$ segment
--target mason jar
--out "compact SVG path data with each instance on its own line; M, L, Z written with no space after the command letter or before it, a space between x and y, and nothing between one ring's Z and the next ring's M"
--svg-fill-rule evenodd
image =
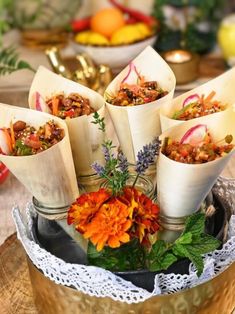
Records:
M92 175L83 176L79 176L78 179L78 183L80 191L89 192L93 192L98 191L101 185L101 184L105 182L105 179L100 177L98 174L90 174Z
M151 180L150 181L147 177L139 176L135 185L135 188L143 193L151 199L155 198L154 197L154 186ZM127 180L126 185L127 187L131 187L133 184L135 180L136 176L132 175L130 175L130 176ZM108 188L108 184L107 179L100 184L100 188Z

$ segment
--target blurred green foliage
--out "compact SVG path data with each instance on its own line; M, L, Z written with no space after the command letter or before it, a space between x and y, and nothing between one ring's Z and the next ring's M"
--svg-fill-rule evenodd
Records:
M219 22L222 16L224 5L225 7L225 0L155 0L153 14L161 22L161 30L155 46L156 50L163 51L181 48L200 53L206 53L212 48L216 40L216 33ZM176 12L182 12L182 16L185 20L185 25L184 29L176 28L170 26L164 13L165 12L165 8L170 6L178 10ZM193 16L189 11L194 7L194 12ZM206 25L206 29L203 29L202 25Z
M3 44L3 34L7 32L14 24L11 15L8 13L12 10L13 0L0 0L0 76L3 75L10 74L16 71L24 69L29 69L27 70L35 71L27 62L19 59L19 55L14 47L4 47Z

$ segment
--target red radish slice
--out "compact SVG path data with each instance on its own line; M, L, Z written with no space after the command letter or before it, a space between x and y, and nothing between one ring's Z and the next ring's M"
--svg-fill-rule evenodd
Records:
M35 92L34 97L35 95L35 108L37 111L41 111L49 113L51 113L51 110L50 109L42 97L39 92Z
M180 142L182 144L189 144L193 146L197 146L201 144L204 140L207 134L207 126L203 124L199 124L191 128L185 133Z
M2 128L0 130L0 152L5 155L9 155L11 152L12 148L11 144L11 140L10 136L6 130Z
M183 108L184 107L190 104L190 103L194 103L198 101L200 98L201 97L197 94L194 94L189 96L184 100L183 104Z
M122 83L124 83L128 78L131 72L134 70L138 77L139 79L140 77L140 75L137 70L136 67L133 62L130 62L129 65L129 69L127 74L121 82Z

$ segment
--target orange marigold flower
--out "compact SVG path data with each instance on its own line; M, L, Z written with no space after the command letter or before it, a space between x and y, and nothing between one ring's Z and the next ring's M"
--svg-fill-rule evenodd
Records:
M122 196L129 204L131 212L131 217L133 221L133 226L131 230L133 236L139 238L140 242L148 242L148 234L153 234L159 229L158 218L159 211L159 207L155 204L146 195L139 191L133 188L126 187Z
M89 238L94 245L96 245L97 251L101 251L105 245L115 248L120 247L121 243L126 243L130 241L130 236L127 232L130 228L132 224L130 217L130 210L128 206L115 197L112 197L109 201L103 204L90 223L86 226L86 230L84 234L84 238Z
M67 220L68 224L74 224L77 231L81 232L79 233L84 233L86 230L87 226L92 220L94 216L99 209L101 205L111 197L110 193L107 190L103 189L98 190L100 191L82 194L71 206L68 212L68 215Z

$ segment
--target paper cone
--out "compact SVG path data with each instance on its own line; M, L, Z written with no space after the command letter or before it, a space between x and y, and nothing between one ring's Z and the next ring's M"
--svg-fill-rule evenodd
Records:
M172 102L168 102L165 106L161 107L160 112L160 116L161 126L162 132L173 126L178 125L185 121L177 120L171 118L176 111L180 110L185 99L191 95L196 94L200 95L204 94L206 96L210 94L210 92L215 91L216 93L213 99L220 101L225 105L229 106L235 103L235 90L234 86L235 78L235 67L230 70L206 83L175 98L174 98ZM217 113L214 113L214 115L220 115L221 111ZM195 121L200 118L196 118Z
M168 65L153 48L148 47L132 61L136 67L138 72L145 77L146 81L156 80L163 89L168 91L168 94L160 99L150 103L136 106L126 107L115 106L106 102L107 107L115 128L120 145L129 162L135 164L138 151L141 150L144 145L152 141L156 136L161 134L159 115L159 108L172 101L175 85L175 77L172 71ZM109 84L105 93L107 95L115 95L119 89L121 81L125 78L129 70L129 65ZM133 70L132 72L126 81L128 83L136 83L137 77Z
M189 215L198 210L202 202L213 186L216 180L224 168L235 151L234 148L229 154L216 160L201 164L186 164L174 161L160 153L157 163L157 194L158 200L162 214L169 217L181 217ZM201 124L206 124L214 142L224 139L226 135L231 134L233 135L233 144L235 144L235 113L231 107L230 109L225 111L222 115L212 115L203 117L195 120L195 119L185 122L179 126L173 127L164 132L161 136L162 141L163 139L168 136L175 140L180 140L187 130L196 125Z
M53 117L53 119L65 132L65 136L61 141L50 148L42 152L35 155L25 156L9 156L0 154L0 159L18 179L32 194L43 206L51 208L57 208L69 205L77 198L79 194L74 166L67 127L65 122L58 118ZM0 104L0 127L9 127L11 120L14 124L14 121L21 120L34 127L37 129L48 121L52 120L52 116L48 114L28 109L2 104Z
M101 150L101 146L104 137L103 133L99 130L97 125L92 124L93 118L93 114L88 116L86 115L71 119L64 119L68 127L74 162L77 175L89 175L95 173L91 166L92 163L97 160L103 160L103 155ZM90 100L90 104L99 114L102 118L104 116L105 104L103 97L94 91L82 85L64 78L52 72L41 66L40 66L33 80L29 94L29 107L35 110L35 92L39 92L44 100L54 95L63 92L66 96L70 93L77 93L84 97L88 98Z

